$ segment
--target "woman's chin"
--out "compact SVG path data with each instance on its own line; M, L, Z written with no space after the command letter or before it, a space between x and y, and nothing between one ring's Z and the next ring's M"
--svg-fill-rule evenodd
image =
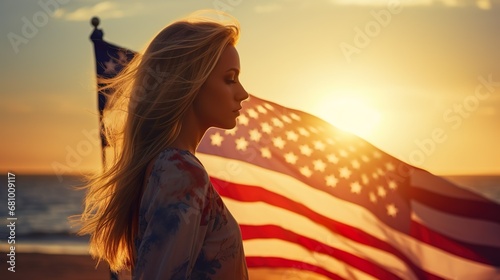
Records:
M236 119L235 119L232 121L228 122L224 124L221 124L220 126L216 126L219 128L228 130L232 129L236 127Z

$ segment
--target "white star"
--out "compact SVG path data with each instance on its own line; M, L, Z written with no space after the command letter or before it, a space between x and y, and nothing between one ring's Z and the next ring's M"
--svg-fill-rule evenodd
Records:
M278 138L273 138L272 141L274 146L280 149L283 149L286 143L281 137L276 137Z
M304 175L306 177L310 177L312 175L312 171L310 170L308 166L305 166L299 169L302 175Z
M281 128L284 126L283 122L277 118L275 117L271 119L271 123L272 122L274 126Z
M287 131L286 133L287 137L287 141L288 140L296 142L297 141L299 136L293 131Z
M357 149L353 146L351 145L350 144L348 148L351 152L355 152L356 150Z
M300 151L303 155L308 156L310 156L312 154L313 150L307 145L302 145L300 146L299 147Z
M262 135L257 129L253 129L249 131L250 136L250 140L257 142L260 141Z
M271 154L270 150L266 147L264 147L260 149L261 153L261 155L263 158L267 158L269 159L271 158Z
M272 132L273 128L274 127L270 126L267 122L263 123L261 125L261 130L265 133L270 134Z
M359 161L357 160L353 160L352 159L351 164L354 169L359 169L360 165Z
M264 106L269 110L273 111L274 109L275 108L271 105L267 103L264 103Z
M373 154L374 158L381 158L382 154L378 151L374 151Z
M327 138L326 141L328 144L333 145L335 144L335 141L333 139L329 138Z
M308 136L310 135L310 132L305 129L306 128L301 127L298 129L299 133L300 134L307 137Z
M387 214L392 217L395 217L396 216L398 211L397 207L393 204L389 204L386 206L387 212Z
M258 112L264 114L268 113L267 112L267 110L261 105L259 105L256 107Z
M392 190L398 189L397 188L398 186L396 182L392 180L391 179L388 183L388 187Z
M219 134L221 133L217 132L216 133L210 136L211 141L211 145L218 146L220 147L222 142L225 139Z
M367 175L366 174L362 174L362 182L364 185L368 185L369 181L369 179Z
M314 170L322 172L324 172L324 171L326 167L326 165L322 160L318 159L319 160L315 160L313 161L314 169Z
M294 153L290 152L284 155L286 162L287 162L291 164L295 164L298 159L298 158Z
M288 122L286 123L291 123L292 121L288 116L284 115L282 117L283 121Z
M339 159L335 154L331 154L327 155L327 160L330 162L335 164L338 163Z
M294 113L291 113L290 116L292 119L299 121L301 120L301 117Z
M350 184L351 190L352 193L356 193L357 194L361 193L362 187L358 182L354 182Z
M248 108L247 113L251 118L257 119L259 114L253 109L249 109Z
M351 173L351 171L346 167L342 167L341 169L340 167L339 173L341 178L349 179L348 178L350 177Z
M377 201L377 196L372 192L369 193L369 198L371 202L376 203Z
M249 122L249 119L243 114L242 114L237 118L239 123L239 124L247 126Z
M342 148L339 152L340 156L343 157L347 157L348 156L348 152L343 149Z
M234 127L234 128L229 130L225 130L225 134L227 135L231 135L234 136L238 128L239 127Z
M386 174L385 173L381 168L377 168L376 172L380 175L382 176Z
M386 190L381 186L379 186L377 190L377 194L381 197L385 197L386 195Z
M309 127L309 131L311 131L313 133L317 134L318 132L318 130L314 127Z
M385 166L388 171L392 171L396 169L395 168L394 166L391 162L387 162Z
M317 140L319 141L314 141L314 147L315 149L320 151L324 151L325 147L325 144L321 141Z
M245 151L247 149L248 143L245 139L244 137L239 137L241 138L236 139L235 144L236 142L236 149L239 150Z
M362 160L362 161L366 163L370 161L370 158L368 156L364 155L363 154L361 158Z
M338 179L333 175L330 175L325 177L326 185L331 187L335 187L337 184L338 183Z
M372 176L375 180L376 179L379 177L379 173L378 175L375 171L374 173L373 171Z
M104 61L105 68L104 73L110 73L108 74L116 73L116 66L119 65L112 61L114 60L110 60L105 62Z
M125 64L127 63L127 58L126 54L122 51L119 51L118 54L118 59L120 63L124 65Z

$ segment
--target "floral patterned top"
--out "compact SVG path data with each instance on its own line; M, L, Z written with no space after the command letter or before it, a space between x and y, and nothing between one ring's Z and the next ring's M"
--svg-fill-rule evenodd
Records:
M160 153L154 165L141 201L139 213L139 229L136 241L137 258L133 274L133 279L151 280L158 279L227 279L231 280L248 279L247 269L239 226L212 185L204 168L198 159L188 151L173 148L169 148Z

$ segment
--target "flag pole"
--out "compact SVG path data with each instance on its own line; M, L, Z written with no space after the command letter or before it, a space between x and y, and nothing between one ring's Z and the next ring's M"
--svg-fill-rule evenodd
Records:
M107 144L105 136L103 133L103 126L102 121L104 106L105 108L106 98L99 88L99 82L98 85L98 99L99 121L99 127L101 142L101 148L102 158L103 170L106 165L106 153L105 148ZM94 54L97 55L98 44L102 44L103 38L103 33L102 29L98 29L98 25L100 24L100 19L97 17L92 17L91 23L94 28L90 38L94 45ZM96 64L96 68L99 66ZM95 63L97 64L97 59Z
M103 116L103 112L106 102L106 98L99 88L100 86L98 82L98 89L97 87L98 95L98 99L99 121L99 129L101 142L102 165L104 170L106 167L106 150L107 142L105 136L103 132L103 125L102 120ZM97 51L99 44L103 44L103 37L104 33L103 33L102 29L97 29L100 23L100 19L97 17L91 17L91 24L94 28L90 38L93 43L94 47L94 54L96 58L97 58ZM110 280L119 280L118 274L113 272L109 269ZM97 59L96 60L96 69L99 67Z

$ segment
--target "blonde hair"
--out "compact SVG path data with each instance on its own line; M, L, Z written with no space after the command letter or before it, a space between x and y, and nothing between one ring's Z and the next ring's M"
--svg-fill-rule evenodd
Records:
M114 93L108 97L108 105L104 112L103 121L106 138L114 152L114 161L105 168L104 172L90 179L84 187L87 191L84 203L85 207L77 222L81 224L80 235L90 234L90 252L93 257L108 262L112 270L133 269L136 256L134 244L138 228L138 213L147 166L163 149L172 144L179 134L183 117L195 98L200 88L215 66L224 49L230 44L235 45L239 37L239 25L235 19L225 24L206 18L191 18L171 23L155 36L142 55L138 54L117 77L106 80L103 89Z

